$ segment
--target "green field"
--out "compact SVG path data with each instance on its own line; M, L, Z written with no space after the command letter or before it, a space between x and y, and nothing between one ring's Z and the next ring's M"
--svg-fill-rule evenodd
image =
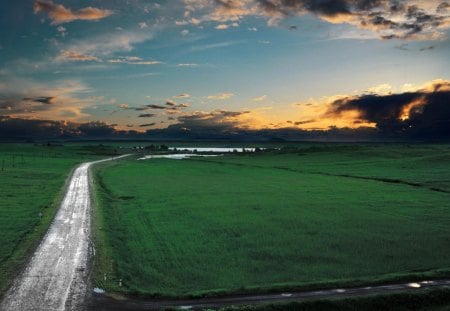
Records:
M127 160L120 164L106 163L95 167L96 193L96 240L95 285L110 291L119 291L131 294L174 296L203 295L288 288L304 288L359 284L450 275L450 145L307 145L269 153L183 160L154 159L145 161Z
M100 148L96 146L85 146L80 145L68 146L37 146L30 144L0 144L0 283L0 295L5 291L17 271L23 264L34 249L46 231L56 211L63 193L65 181L76 164L92 159L104 158L113 151L109 148Z

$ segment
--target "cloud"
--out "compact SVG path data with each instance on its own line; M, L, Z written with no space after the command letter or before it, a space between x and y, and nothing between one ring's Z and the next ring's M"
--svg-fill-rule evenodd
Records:
M386 83L385 83L369 88L368 91L369 93L378 94L387 94L391 93L393 89L391 85Z
M179 116L176 123L170 125L166 128L162 129L152 129L146 131L146 135L154 139L166 140L168 139L181 140L185 139L190 140L207 140L258 141L309 140L365 140L376 137L376 129L358 128L360 129L340 129L334 128L331 130L308 131L293 127L283 127L280 125L276 128L269 129L265 128L255 128L250 125L254 111L236 111L216 110L209 112L197 111Z
M131 56L127 56L125 57L116 58L108 60L109 63L129 64L134 65L155 65L160 64L163 62L151 60L145 60L139 57Z
M225 30L230 28L231 27L238 27L239 25L239 24L235 22L236 23L226 24L220 24L215 27L215 29L220 30Z
M207 96L207 99L212 100L225 100L230 98L234 96L234 94L232 93L219 93L221 94L211 95Z
M172 97L175 98L179 99L182 98L187 98L191 97L191 95L187 93L182 93L180 94Z
M251 100L255 101L265 101L263 100L267 99L267 95L261 95L263 96L256 97Z
M111 33L95 36L87 39L79 40L75 40L71 43L63 47L62 51L57 58L63 56L65 51L69 51L71 55L77 55L95 57L101 59L117 52L129 52L133 50L135 45L146 41L152 38L153 34L148 31L122 31L119 33ZM123 58L117 58L126 61L133 61L125 57ZM138 60L133 60L136 62L143 61L142 59Z
M63 38L68 34L67 29L61 25L57 27L57 30Z
M0 139L5 140L42 139L81 138L93 138L112 137L118 133L113 126L100 121L96 121L84 123L80 123L63 121L15 118L8 116L0 116Z
M229 28L229 25L224 24L220 24L216 26L215 29L220 30L224 30Z
M193 68L194 67L198 67L199 65L200 64L192 63L180 63L175 66L180 67L189 67Z
M231 0L185 0L186 8L190 16L196 15L197 24L204 22L217 22L216 29L228 29L226 22L237 23L246 17L251 16L262 17L266 19L269 25L273 26L288 18L308 14L313 15L326 22L333 24L349 24L359 29L369 30L377 34L379 38L386 39L435 40L442 39L445 35L445 30L450 29L450 12L448 3L437 0L424 1L420 0L406 0L402 1L388 0L251 0L247 1ZM185 22L192 23L193 16L190 21Z
M149 104L149 105L144 106L151 109L167 109L167 107L162 105L153 104Z
M46 104L51 104L55 103L56 99L56 97L51 96L49 97L42 97L26 98L22 99L25 101L29 101Z
M50 84L45 84L31 80L11 78L0 84L0 104L7 109L0 110L0 115L8 115L12 117L23 118L54 119L60 119L76 121L89 116L85 111L86 108L98 102L101 98L89 96L90 88L79 81L73 80L57 81Z
M171 100L167 100L165 104L167 110L178 110L180 109L189 107L189 105L184 103L178 104L175 102Z
M101 19L105 18L113 14L113 12L109 10L90 7L83 8L78 10L74 10L67 8L60 4L56 4L50 0L45 1L41 0L35 0L33 8L35 14L41 12L45 12L52 21L53 24L59 24L66 23L78 20L97 21Z
M151 127L157 124L155 123L148 123L146 124L140 124L139 127Z
M93 137L107 137L112 136L115 132L115 130L113 126L100 121L92 121L94 122L90 122L78 125L77 128L78 131L80 136Z
M237 130L239 128L244 128L245 126L242 118L251 112L247 111L236 111L216 110L210 112L198 111L183 114L177 118L177 123L169 125L169 127L165 130L168 132L185 132L202 133L208 136L208 135L222 133L220 134L230 133Z
M397 135L432 138L435 137L450 137L450 81L442 80L436 80L426 84L421 88L416 90L402 93L382 95L374 94L344 97L330 103L326 115L338 118L350 113L353 117L356 123L361 121L374 123L378 129L384 133L391 135Z
M87 55L81 54L75 51L69 51L65 50L60 52L60 53L56 58L57 61L79 61L83 62L87 61L91 61L102 62L100 61L102 60L97 57L91 55Z
M309 119L311 120L307 120L294 122L295 125L302 125L312 123L318 121L315 119Z
M151 118L157 115L155 114L150 113L146 114L141 114L137 117L142 118Z
M222 42L206 44L194 46L191 47L191 51L194 52L199 52L208 50L212 49L223 48L236 45L239 44L241 44L245 41L224 41L226 42Z

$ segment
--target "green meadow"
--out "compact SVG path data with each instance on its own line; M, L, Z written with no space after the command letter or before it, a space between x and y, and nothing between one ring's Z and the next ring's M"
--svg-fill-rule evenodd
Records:
M95 238L96 250L94 284L107 290L139 295L166 296L198 296L230 293L356 285L450 276L450 145L340 145L336 144L324 145L308 144L262 153L179 160L157 159L139 161L130 158L119 163L106 163L94 167L95 187Z
M4 292L19 269L23 266L27 258L36 247L46 231L58 207L64 191L65 182L76 165L82 162L105 157L112 152L109 148L77 145L67 146L37 146L30 144L0 144L0 279L0 294Z

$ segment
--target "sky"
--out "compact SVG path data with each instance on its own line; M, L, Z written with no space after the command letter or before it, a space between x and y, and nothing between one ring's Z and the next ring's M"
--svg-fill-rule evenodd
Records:
M450 59L450 4L442 0L198 0L163 1L126 0L53 0L22 0L0 2L0 128L6 136L18 129L32 134L44 127L80 132L80 126L106 128L110 131L160 133L164 131L215 131L231 133L238 131L326 131L338 129L376 129L380 131L426 131L430 135L442 135L449 127Z

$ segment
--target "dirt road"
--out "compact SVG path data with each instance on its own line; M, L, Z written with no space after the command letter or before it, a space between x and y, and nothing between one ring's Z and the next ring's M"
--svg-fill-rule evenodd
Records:
M247 305L252 305L298 301L303 301L317 299L322 299L354 297L379 294L390 294L402 292L419 291L424 289L439 288L450 288L450 280L431 280L412 283L404 283L385 285L380 285L350 288L344 288L321 290L279 293L255 295L242 295L193 299L131 299L114 299L102 294L97 294L93 295L88 305L88 309L94 311L116 311L163 310L170 309L189 310L187 309L202 310L213 308L214 309L232 306Z
M18 277L0 305L0 310L16 311L61 310L79 310L83 308L84 297L87 290L87 266L90 247L90 212L91 208L89 184L89 167L93 164L111 159L81 164L74 172L62 203L47 233L34 254L25 270Z

